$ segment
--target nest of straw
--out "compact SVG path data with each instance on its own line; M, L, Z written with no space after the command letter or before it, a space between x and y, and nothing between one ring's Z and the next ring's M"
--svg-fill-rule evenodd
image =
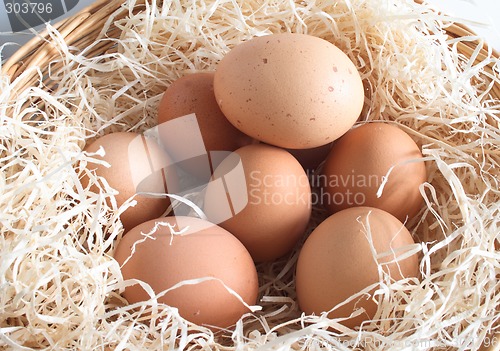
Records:
M135 1L100 1L70 20L48 29L1 66L0 86L0 346L15 349L71 349L306 350L397 350L406 349L459 350L473 349L492 343L499 319L500 137L500 66L498 56L481 40L450 18L412 0L290 1L286 0L244 1L211 0ZM142 132L154 126L159 99L171 82L189 72L215 70L220 59L235 45L256 36L286 31L311 34L328 40L343 49L358 67L367 89L363 119L389 121L404 129L421 146L428 170L428 181L420 188L426 205L409 226L418 245L421 279L415 284L380 284L373 297L379 305L376 317L359 330L329 328L334 322L323 316L302 315L296 303L293 277L299 246L286 258L258 266L260 284L259 311L244 316L232 330L216 332L184 321L173 308L159 304L154 298L143 303L142 310L131 309L120 295L125 284L112 253L124 232L118 215L133 203L133 199L120 208L113 201L116 191L102 182L99 194L82 187L80 180L93 156L81 152L86 144L101 135L117 131ZM326 215L317 208L308 232ZM158 324L142 317L146 312L163 320Z

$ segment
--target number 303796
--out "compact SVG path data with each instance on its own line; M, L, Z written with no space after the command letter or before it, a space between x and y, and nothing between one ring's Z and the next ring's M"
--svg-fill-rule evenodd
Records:
M32 14L36 13L41 14L48 14L52 13L52 3L32 2L28 3L28 2L19 3L17 2L6 2L5 5L6 11L9 15L10 13L19 14Z

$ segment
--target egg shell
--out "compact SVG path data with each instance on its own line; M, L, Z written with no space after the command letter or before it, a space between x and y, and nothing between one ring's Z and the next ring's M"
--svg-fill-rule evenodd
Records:
M247 248L255 261L260 262L276 259L290 252L304 233L311 214L311 191L307 176L300 164L291 154L280 148L263 144L253 144L241 148L235 151L241 161L244 171L246 187L233 187L224 193L218 192L215 183L210 183L207 187L204 200L204 211L210 221L221 219L222 203L248 197L248 202L240 212L234 213L232 217L219 223L219 225L234 234ZM214 178L223 178L234 166L228 156L214 172Z
M330 143L345 133L358 119L364 103L364 93L362 80L356 67L346 54L333 44L323 39L305 34L283 33L253 38L234 47L219 63L214 77L214 92L218 103L225 116L234 126L248 135L263 142L285 148L298 149L314 148Z
M421 208L423 200L418 187L427 180L426 170L419 147L408 134L396 126L381 122L364 124L351 130L338 140L332 148L323 168L324 179L320 180L325 189L327 195L324 202L332 213L354 206L367 206L380 208L392 214L403 222L414 217ZM394 166L383 189L381 197L377 198L377 192L384 178L392 166ZM410 160L422 161L403 164Z
M167 217L148 221L132 229L119 243L114 253L114 257L121 266L123 279L138 279L149 284L156 294L171 289L159 298L158 301L178 309L180 315L188 321L214 329L230 327L240 319L242 315L251 311L240 300L229 292L223 284L234 291L249 305L255 305L258 292L258 279L255 266L247 250L232 234L218 226L198 218L178 216L180 217ZM139 284L126 287L123 295L130 304L150 300L149 295ZM197 283L181 285L185 281L208 278ZM172 234L168 226L172 226L179 234ZM144 234L151 234L146 239Z
M414 244L412 237L406 228L397 218L380 209L365 207L354 207L336 213L325 220L310 234L299 254L296 272L296 289L299 306L305 313L318 315L329 311L355 294L375 283L380 282L378 267L372 249L379 255L378 261L384 272L394 280L419 276L418 259L415 254L406 258L402 257L407 251L408 246ZM374 318L378 305L369 296L363 296L337 308L328 314L328 318L347 318L340 323L350 328L358 326L364 321ZM367 311L356 317L348 318L357 308L363 308ZM369 225L373 247L370 243L367 229Z
M168 167L162 169L162 165L167 165L172 163L169 155L164 152L156 142L139 134L130 132L116 132L103 136L86 146L85 151L95 154L101 146L105 152L104 157L95 156L93 157L109 163L110 167L95 163L89 163L87 167L98 176L103 177L112 188L118 191L116 198L117 205L121 206L127 200L133 196L137 203L134 207L130 207L120 215L120 219L126 232L144 221L159 217L165 212L170 204L168 197L153 197L145 195L135 195L139 192L165 193L176 188L178 183L177 175L174 170ZM89 184L89 177L84 175L81 180L82 185L85 189ZM94 185L90 189L95 192L99 191L98 186ZM138 183L134 180L142 180Z
M233 151L252 142L252 138L242 133L231 124L222 113L215 99L213 84L214 78L214 72L200 72L187 74L173 82L164 93L158 108L158 113L157 117L159 126L165 123L165 128L168 128L168 122L174 119L194 113L196 117L206 151ZM190 159L185 161L182 156L188 147L195 147L194 143L187 143L183 136L179 134L180 141L170 135L161 139L175 162L188 172L201 178L206 177L207 160L204 156ZM163 128L159 128L161 137Z

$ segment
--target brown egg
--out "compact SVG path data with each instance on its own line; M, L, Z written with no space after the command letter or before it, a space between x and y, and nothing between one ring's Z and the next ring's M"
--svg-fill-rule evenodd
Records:
M104 178L111 187L119 192L116 196L117 205L121 206L125 201L134 196L137 203L134 207L129 208L121 214L120 219L126 231L145 221L159 217L165 212L170 204L169 198L144 195L135 195L140 192L163 193L168 192L167 185L172 190L176 188L178 182L176 173L171 168L162 169L166 165L171 164L170 158L160 147L156 142L139 134L130 132L119 132L106 135L97 139L86 147L85 151L93 153L98 151L101 146L106 153L101 159L110 164L110 168L100 164L87 164L89 169L95 171L96 175ZM83 187L87 187L90 179L85 175L81 180ZM96 185L90 188L95 192L99 191Z
M318 182L325 186L323 201L332 213L353 206L367 206L380 208L392 214L403 222L417 214L421 207L423 199L418 188L427 179L424 161L404 164L407 160L422 160L422 155L419 148L409 135L397 127L386 123L378 122L376 123L367 123L351 130L336 142L330 152L323 169L323 177ZM391 166L394 166L383 189L381 197L377 197L377 192Z
M231 289L239 295L247 305L256 304L258 289L258 279L255 266L247 250L236 238L227 231L209 222L191 217L166 217L146 222L132 229L118 244L114 256L120 265L124 279L138 279L149 284L156 294L172 288L157 300L178 309L182 317L196 324L217 328L229 327L238 321L249 309L226 288ZM123 294L130 304L148 300L150 295L138 284L126 288ZM177 284L191 280L209 278L211 279L173 288ZM172 235L168 225L172 226L178 232L182 231L182 235ZM145 234L151 234L146 240Z
M324 161L325 161L332 147L333 143L330 143L319 147L308 149L287 149L288 153L289 152L296 158L306 171L311 171L316 170L319 165Z
M158 108L158 125L165 123L164 128L159 129L161 135L165 135L164 131L169 131L169 122L180 117L195 113L204 145L205 151L233 151L240 147L251 143L252 139L235 128L224 116L215 99L213 86L214 76L213 72L187 74L171 84L164 94ZM172 158L185 170L206 179L210 168L206 154L183 161L186 153L190 155L197 154L197 150L188 151L189 148L200 148L194 139L199 134L191 127L192 137L187 137L191 142L187 142L185 135L181 133L169 133L162 140Z
M299 255L296 273L296 289L299 306L305 313L318 315L329 311L358 292L380 281L378 266L375 260L372 249L379 255L378 261L380 268L394 280L418 276L418 260L416 254L406 258L402 257L407 251L405 247L414 243L411 235L406 228L397 218L382 210L368 207L354 207L339 212L329 217L316 228L307 239ZM364 321L374 318L378 305L368 296L363 296L337 308L328 314L328 318L347 318L340 323L350 328L358 326ZM348 318L359 307L367 311L356 317ZM366 228L370 227L372 246Z
M298 161L288 152L280 148L263 144L256 144L237 149L235 154L225 159L214 172L214 180L207 187L205 195L204 211L210 221L215 222L235 235L247 248L255 261L269 261L282 256L291 251L306 229L311 213L311 191L307 176ZM240 162L244 171L239 177L245 179L236 179L226 175ZM243 186L236 185L238 181L243 181Z
M240 130L254 138L269 144L292 149L304 149L317 147L330 143L345 133L358 119L364 103L364 91L362 81L356 67L346 54L330 42L317 37L303 34L282 33L254 38L235 47L221 60L215 73L214 90L218 104L229 121Z

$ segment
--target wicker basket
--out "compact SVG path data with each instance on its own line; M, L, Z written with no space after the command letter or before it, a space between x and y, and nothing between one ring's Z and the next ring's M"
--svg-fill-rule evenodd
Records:
M83 48L95 41L97 37L101 35L102 27L105 22L109 20L109 15L114 12L123 4L123 1L115 0L110 1L100 0L84 9L79 13L56 24L55 28L61 33L68 45L78 48ZM11 57L2 67L2 72L10 75L14 79L18 77L23 71L32 66L42 66L59 55L51 46L50 39L43 31L40 35L34 38L27 43ZM446 29L451 37L455 38L467 36L473 36L474 32L464 25L460 23L456 23ZM474 41L459 42L459 49L464 55L469 56L473 53L477 45ZM117 37L121 34L118 28L112 27L105 35L112 38ZM500 97L500 86L496 83L493 89L493 97ZM108 41L107 46L103 46L99 48L101 52L105 52L111 48L112 43ZM479 55L478 59L486 57L488 49L487 45ZM144 1L138 0L134 11L140 11ZM119 19L127 16L127 11L123 10L115 19ZM33 79L26 78L25 86L29 86L33 83ZM494 52L495 57L499 57L498 53ZM488 71L493 74L490 66Z
M110 14L114 14L113 20L124 18L130 14L125 8L117 12L124 0L99 0L76 15L58 23L54 26L69 46L79 49L84 49L91 43L95 42L98 37L118 38L121 30L112 24L104 34L102 30L104 24L110 20ZM48 64L56 58L60 58L61 54L58 50L55 50L50 37L47 32L43 32L26 44L2 65L2 73L10 76L11 83L16 80L16 90L12 92L11 98L15 99L15 91L21 91L32 86L40 81L40 77L35 70L32 75L21 75L31 67L38 66L46 73L49 68ZM456 38L475 35L472 31L465 26L457 23L448 27L447 32L451 38ZM463 55L471 57L477 47L478 42L470 41L463 41L458 44L458 49ZM94 52L87 52L88 57L106 52L112 52L116 50L112 41L105 41L99 46L94 48ZM56 82L51 81L49 75L45 74L43 77L43 87L48 91L56 88ZM489 98L500 100L500 85L497 81L491 89ZM135 5L133 12L144 10L145 6L145 0L138 0ZM488 56L488 49L485 45L478 54L478 60ZM492 76L497 74L491 65L484 69ZM500 351L500 344L487 349L493 351ZM488 121L498 129L498 124L493 118ZM58 69L57 65L51 65L50 69L54 71ZM499 57L498 53L494 52L494 57Z

